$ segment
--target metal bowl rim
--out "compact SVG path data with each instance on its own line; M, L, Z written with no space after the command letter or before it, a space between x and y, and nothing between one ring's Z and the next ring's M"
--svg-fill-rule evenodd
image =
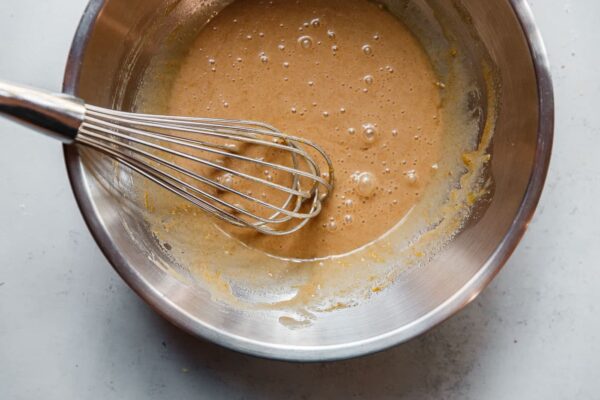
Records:
M523 200L509 230L494 252L476 275L451 297L425 315L409 324L387 333L364 340L337 345L317 346L298 346L276 345L238 336L206 324L190 315L173 303L168 301L144 280L119 252L109 235L86 191L81 162L77 148L64 145L64 155L70 183L80 210L89 229L100 248L115 270L136 293L161 315L174 324L192 334L237 351L261 357L291 361L324 361L350 358L381 351L409 340L434 327L459 311L476 298L502 268L522 238L533 216L541 195L548 170L551 156L554 131L554 98L552 81L547 53L527 0L509 0L522 28L528 42L536 75L539 101L539 120L534 165ZM78 83L83 53L105 0L90 0L77 29L68 58L63 81L63 93L74 93Z

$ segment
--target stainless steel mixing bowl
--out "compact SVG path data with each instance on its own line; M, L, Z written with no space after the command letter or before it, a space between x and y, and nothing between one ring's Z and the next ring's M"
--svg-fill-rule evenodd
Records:
M195 286L183 282L166 271L169 263L130 202L107 183L115 173L111 166L77 148L65 147L65 156L72 187L84 217L95 239L118 273L142 298L167 319L190 333L236 350L264 357L301 361L341 359L377 351L406 341L424 332L454 314L477 296L505 263L527 228L541 193L549 163L553 133L553 92L546 53L526 0L401 0L388 2L391 10L420 7L426 16L445 20L456 39L467 44L475 34L481 42L471 44L473 63L483 49L496 66L502 83L493 149L492 174L495 180L495 194L486 212L459 235L433 262L404 276L392 287L354 308L321 315L312 326L297 330L289 330L267 313L236 310L211 300L208 294ZM128 108L150 59L159 52L160 40L190 15L205 16L223 2L206 0L92 0L86 10L73 42L64 79L64 90L100 106ZM127 189L127 175L120 178Z

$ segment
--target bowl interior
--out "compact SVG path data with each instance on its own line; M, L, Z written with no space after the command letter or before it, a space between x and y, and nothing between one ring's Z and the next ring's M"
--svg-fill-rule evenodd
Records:
M491 63L501 83L496 99L498 103L490 173L494 180L494 195L485 212L478 213L477 218L431 262L402 276L392 288L355 307L321 315L311 327L291 331L266 312L239 311L211 300L209 294L186 281L184 271L173 274L173 265L153 238L134 203L121 193L131 188L131 175L126 171L116 171L111 163L91 152L80 149L66 148L67 165L77 199L95 238L115 268L142 297L168 319L192 333L235 349L262 356L298 360L322 360L354 356L382 349L415 336L451 315L476 296L500 268L518 241L535 206L547 166L549 146L540 141L540 100L536 67L522 23L526 10L519 1L500 0L495 1L393 0L385 2L392 12L403 15L414 13L440 27L419 34L422 39L459 43L472 68L479 71L484 60ZM177 56L178 47L168 42L182 25L192 23L201 28L201 22L227 2L219 1L172 0L100 0L91 2L77 34L65 78L65 91L76 94L92 104L123 109L131 108L143 74L153 58ZM485 94L478 99L484 119L493 117L486 112L489 105ZM485 80L485 72L480 72L481 80Z

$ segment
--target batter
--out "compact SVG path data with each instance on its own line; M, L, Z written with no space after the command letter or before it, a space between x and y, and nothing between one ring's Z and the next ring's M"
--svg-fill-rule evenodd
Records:
M289 134L304 137L321 145L332 159L336 174L335 188L324 203L323 213L300 231L287 237L271 237L222 225L198 209L136 176L144 218L172 264L177 264L192 283L210 292L214 299L238 309L251 308L281 310L281 323L293 329L309 325L317 313L349 307L389 286L404 271L433 257L462 227L477 199L487 192L482 172L490 156L486 152L493 133L493 119L488 119L484 128L470 106L469 98L478 98L479 86L466 72L467 61L454 48L425 49L401 21L376 3L365 0L237 0L225 8L195 34L183 54L148 68L135 108L140 112L264 121ZM434 67L428 55L434 51L445 64ZM493 110L493 91L488 89L488 103Z
M220 13L201 31L183 62L172 89L167 112L174 115L191 115L264 121L289 134L304 137L321 145L333 160L336 173L335 190L326 202L319 217L297 233L283 238L267 236L247 230L234 231L235 236L251 246L278 256L307 259L343 254L372 242L397 224L420 199L424 188L428 185L440 159L443 124L440 114L440 88L428 58L415 37L393 16L374 3L362 0L336 0L270 1L251 0L234 2Z

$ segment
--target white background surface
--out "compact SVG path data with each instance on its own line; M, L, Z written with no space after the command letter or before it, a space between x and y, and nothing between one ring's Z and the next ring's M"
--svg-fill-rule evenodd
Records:
M365 358L329 364L300 365L254 359L190 338L154 314L118 277L101 254L84 225L69 188L59 144L3 120L0 125L0 399L280 399L354 398L377 399L600 399L600 229L600 111L598 107L600 51L600 2L596 0L531 0L532 6L549 50L556 87L557 117L555 149L548 183L535 218L523 242L497 279L471 306L441 326L408 344ZM0 78L58 91L71 39L86 0L0 0Z

